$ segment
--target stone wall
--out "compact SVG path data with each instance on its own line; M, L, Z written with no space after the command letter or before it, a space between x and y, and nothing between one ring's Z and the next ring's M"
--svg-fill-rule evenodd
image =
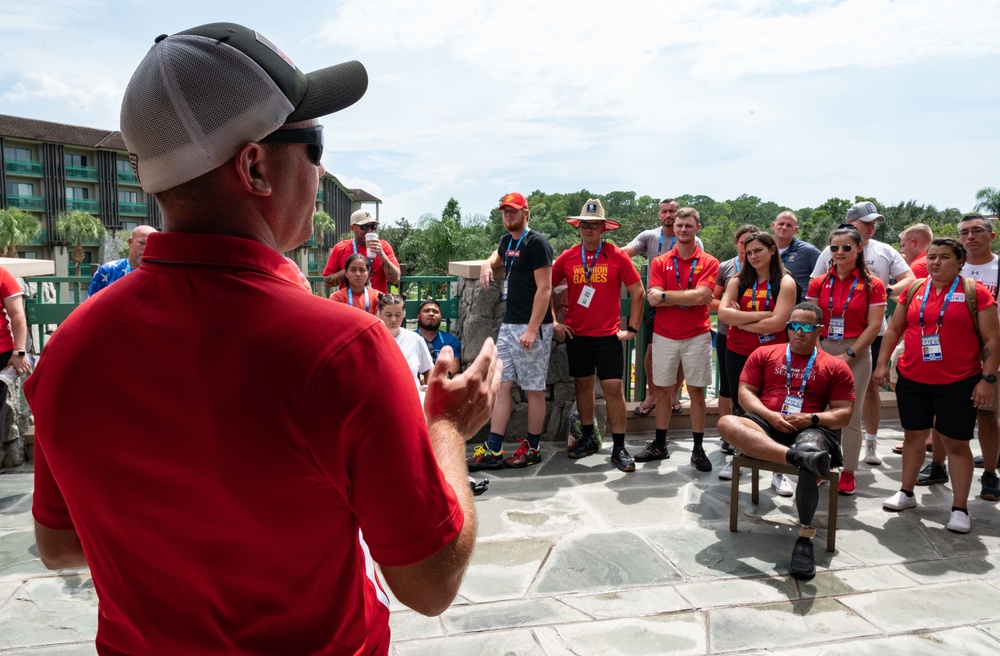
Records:
M483 290L478 280L478 269L473 269L458 277L457 294L459 300L459 317L454 329L462 344L462 355L463 367L467 367L475 358L487 337L496 338L507 304L501 300L500 280L502 276L497 276L489 289ZM575 399L575 381L568 373L568 363L565 344L554 342L550 358L547 379L547 404L543 440L565 442L567 429L567 418ZM527 421L527 403L522 397L521 389L515 384L512 392L514 401L512 414L506 430L505 440L514 443L525 436ZM600 386L596 385L597 402L596 413L596 423L604 432L606 417L606 411ZM554 290L557 316L564 316L566 287L562 286ZM483 440L489 431L486 425L473 440Z

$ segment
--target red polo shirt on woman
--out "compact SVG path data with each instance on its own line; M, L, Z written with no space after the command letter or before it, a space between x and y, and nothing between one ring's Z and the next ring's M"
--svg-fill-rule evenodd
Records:
M823 313L823 335L827 335L832 317L845 318L843 340L858 338L868 325L868 310L871 305L885 306L887 297L885 287L882 281L873 276L867 291L860 275L860 270L854 269L853 274L842 280L832 270L828 275L815 278L811 281L806 297L820 307ZM844 309L850 295L850 306ZM830 304L832 294L833 309L831 313ZM850 294L854 285L854 294Z

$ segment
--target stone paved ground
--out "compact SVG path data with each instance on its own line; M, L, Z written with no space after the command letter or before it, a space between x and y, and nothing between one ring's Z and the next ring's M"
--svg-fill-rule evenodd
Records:
M794 500L779 497L767 488L769 474L763 472L760 504L751 506L748 473L742 477L739 532L729 532L729 484L716 478L723 460L715 439L707 439L715 471L703 475L688 464L690 441L676 441L672 459L638 466L636 474L623 474L610 468L607 451L575 462L550 449L542 464L525 470L490 473L490 491L477 499L481 532L476 555L456 604L439 618L426 618L393 603L394 652L397 656L452 654L524 654L561 656L592 654L840 654L863 655L986 654L1000 649L1000 569L1000 506L976 498L970 502L974 532L961 537L945 530L951 495L945 487L917 488L921 507L897 515L881 510L881 500L898 488L899 457L888 452L899 432L898 425L883 429L882 467L861 466L856 497L841 497L836 553L824 552L826 495L821 495L816 545L819 574L811 582L799 583L787 576L787 563L796 534ZM34 554L30 515L31 473L27 471L0 474L0 654L92 654L97 602L91 581L84 572L54 574L44 571Z

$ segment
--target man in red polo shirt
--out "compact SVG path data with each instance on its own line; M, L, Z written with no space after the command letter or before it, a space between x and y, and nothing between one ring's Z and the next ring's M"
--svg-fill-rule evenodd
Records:
M900 253L912 272L915 278L926 278L928 274L926 263L926 252L934 238L932 229L927 224L919 223L905 228L899 235Z
M653 349L653 381L656 388L656 431L654 440L635 456L636 461L645 462L669 457L666 437L671 415L669 400L677 383L678 365L682 365L691 401L691 419L694 441L691 462L700 471L711 471L712 465L703 448L705 417L705 388L710 382L712 369L711 358L712 348L708 307L712 300L719 269L719 261L698 247L696 237L700 229L700 214L693 208L688 207L678 210L673 226L677 241L675 247L653 260L650 266L650 286L648 297L650 305L657 308L654 324Z
M371 276L370 283L373 288L383 293L389 293L388 285L399 283L400 271L399 264L391 246L387 241L379 239L366 240L366 236L378 230L379 222L368 210L359 209L352 214L350 228L355 237L338 242L334 247L323 270L324 283L328 288L342 284L346 273L346 259L354 253L368 253L371 266Z
M282 255L310 237L318 182L323 174L321 116L344 109L360 99L368 84L364 66L354 61L304 74L264 36L240 25L220 22L157 38L125 90L120 131L145 192L157 195L164 231L149 236L142 267L83 303L56 332L25 388L36 420L34 514L38 554L49 569L89 566L99 598L97 650L101 654L388 654L390 604L374 567L399 601L424 614L441 614L456 595L475 543L476 517L463 456L466 440L486 421L499 386L500 365L491 339L465 373L448 379L451 349L444 348L432 372L423 408L405 359L380 320L366 313L300 291ZM102 381L102 394L78 393L94 375ZM110 334L128 334L129 348L123 351ZM374 379L378 393L362 393Z
M813 303L803 302L793 308L787 328L789 343L763 346L751 354L742 372L739 384L739 400L746 413L743 417L729 415L720 418L718 425L720 436L749 456L773 462L786 462L800 469L796 493L796 504L801 526L790 564L790 573L796 578L807 580L816 575L812 542L816 530L810 525L818 503L817 477L826 477L832 464L839 465L841 458L840 445L833 431L846 425L850 420L854 404L854 378L846 362L818 348L822 325L822 311Z
M567 249L555 261L552 271L552 288L565 281L568 287L568 305L564 323L553 322L554 335L566 339L570 375L575 379L577 401L583 436L570 452L571 459L588 456L598 452L598 443L594 433L595 373L604 392L613 440L611 463L621 471L630 472L635 470L633 459L625 448L626 409L623 385L624 356L621 342L633 338L641 319L645 295L640 277L634 265L622 249L602 239L604 232L620 228L620 223L606 218L600 199L588 199L579 216L566 218L568 222L579 229L582 244ZM629 322L625 329L621 329L621 309L620 290L624 284L631 297Z

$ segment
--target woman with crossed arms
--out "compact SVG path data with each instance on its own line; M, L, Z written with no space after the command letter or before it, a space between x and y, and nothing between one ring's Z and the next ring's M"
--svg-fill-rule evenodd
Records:
M726 343L725 365L730 384L737 384L749 356L762 345L788 342L785 326L796 300L797 292L795 281L783 268L777 247L771 235L757 232L749 234L743 238L744 261L739 274L730 279L719 305L719 321L729 325ZM772 478L772 486L779 495L791 497L793 490L782 474L775 473ZM738 401L738 394L732 397L733 414L741 417L744 413ZM720 478L732 479L731 460L720 473Z
M884 284L868 270L862 250L862 236L855 227L848 225L836 229L830 234L829 247L832 256L830 270L827 275L813 278L806 295L807 300L815 303L823 310L824 340L820 343L823 350L843 360L850 366L855 382L855 403L849 424L842 430L843 471L840 477L838 493L852 496L856 490L855 471L859 463L863 436L861 428L863 403L872 372L871 345L881 329L887 296ZM869 450L874 450L874 442L869 442Z

